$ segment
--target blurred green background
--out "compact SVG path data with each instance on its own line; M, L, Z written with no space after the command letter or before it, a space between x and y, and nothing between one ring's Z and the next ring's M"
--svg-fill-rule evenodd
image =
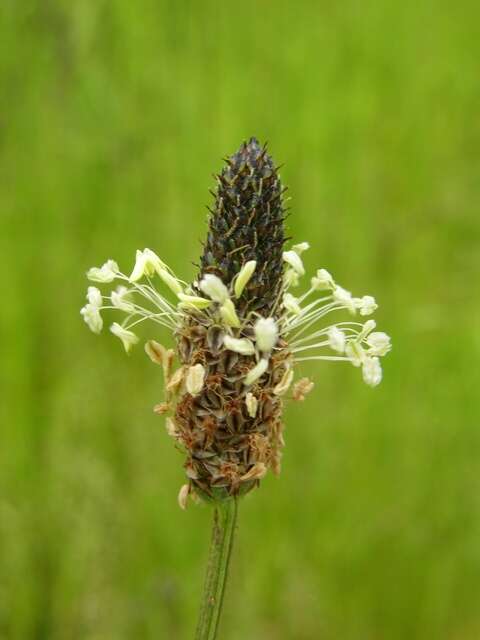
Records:
M480 636L480 349L479 250L480 52L478 3L465 1L345 2L172 2L153 0L3 0L0 9L0 254L2 261L0 507L0 638L10 640L113 640L193 637L209 537L210 511L203 505L180 512L175 498L183 481L182 460L151 407L161 399L161 376L139 348L127 359L115 337L91 335L79 315L86 289L85 270L112 256L128 272L137 248L152 247L185 279L193 278L203 236L213 170L251 134L267 141L293 197L289 231L296 241L309 240L308 268L328 267L343 285L359 294L374 293L381 306L376 320L394 339L394 350L384 359L385 381L375 390L366 387L353 367L323 363L301 368L316 381L316 390L303 405L289 406L283 472L244 500L220 637L232 640L373 640L420 639L477 640ZM167 334L143 334L167 342Z

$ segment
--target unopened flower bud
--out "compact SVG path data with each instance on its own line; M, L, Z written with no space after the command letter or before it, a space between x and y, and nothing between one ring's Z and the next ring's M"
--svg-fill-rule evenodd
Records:
M236 297L239 298L252 276L256 268L257 263L254 259L246 262L240 271L235 281L234 292Z

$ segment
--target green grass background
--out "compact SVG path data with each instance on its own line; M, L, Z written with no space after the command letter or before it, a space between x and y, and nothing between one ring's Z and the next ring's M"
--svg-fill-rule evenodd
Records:
M115 337L91 335L78 315L86 291L85 270L113 256L127 272L137 248L152 247L185 279L193 277L205 226L211 175L246 136L268 141L292 196L289 234L313 245L305 260L310 269L325 266L354 293L373 293L379 301L378 323L393 336L394 349L385 360L385 380L378 389L366 388L355 368L321 362L301 369L316 380L315 391L304 404L288 407L284 471L242 502L238 534L220 638L235 640L477 640L480 636L480 309L479 290L480 12L476 1L343 2L98 0L3 0L0 7L0 252L1 263L0 638L11 640L124 640L192 637L208 544L210 512L205 505L180 512L175 499L183 480L182 461L151 408L161 397L161 378L139 348L127 359ZM144 334L168 342L167 334Z

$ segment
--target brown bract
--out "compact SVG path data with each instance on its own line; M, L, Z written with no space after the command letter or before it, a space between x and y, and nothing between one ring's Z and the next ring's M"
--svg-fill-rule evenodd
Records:
M239 355L220 346L223 335L223 329L202 318L192 315L186 322L179 338L179 357L185 368L201 363L205 368L205 382L201 393L194 397L184 390L178 399L174 417L178 441L184 448L187 455L185 469L192 486L202 497L219 498L245 493L258 485L259 480L269 468L277 474L280 469L281 449L283 445L282 400L273 390L292 363L286 343L280 342L270 358L267 371L249 388L244 383L245 374L255 365L255 357ZM258 399L258 408L254 419L247 412L246 395L249 391Z
M265 146L261 147L255 137L241 145L237 152L225 160L225 168L216 176L217 188L214 194L215 200L209 221L209 229L201 261L201 276L210 273L217 275L227 287L247 261L253 260L257 261L257 268L236 305L240 314L246 315L247 311L257 311L265 316L270 313L278 297L282 284L283 268L282 253L285 240L283 224L286 211L283 205L283 194L286 190L282 185L278 171Z

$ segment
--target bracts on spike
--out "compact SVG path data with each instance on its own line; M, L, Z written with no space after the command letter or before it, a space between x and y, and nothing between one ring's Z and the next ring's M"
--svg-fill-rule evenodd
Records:
M242 340L246 346L254 336L254 327L258 319L273 315L282 289L284 264L282 257L284 243L282 185L272 159L253 137L227 160L218 180L198 281L194 286L201 296L205 289L204 281L214 276L222 282L227 292L211 290L207 293L217 301L206 310L191 309L178 333L178 355L185 370L201 364L204 374L203 385L197 394L185 393L179 398L174 417L177 439L188 453L185 467L192 491L206 498L216 499L246 493L257 485L268 469L279 472L283 438L281 384L291 369L291 357L285 340L276 339L267 356L256 350L241 352ZM237 322L222 322L221 308L225 295L233 306ZM260 376L250 384L246 384L246 377L259 363L260 359L266 363ZM244 282L239 280L243 272L248 272Z

